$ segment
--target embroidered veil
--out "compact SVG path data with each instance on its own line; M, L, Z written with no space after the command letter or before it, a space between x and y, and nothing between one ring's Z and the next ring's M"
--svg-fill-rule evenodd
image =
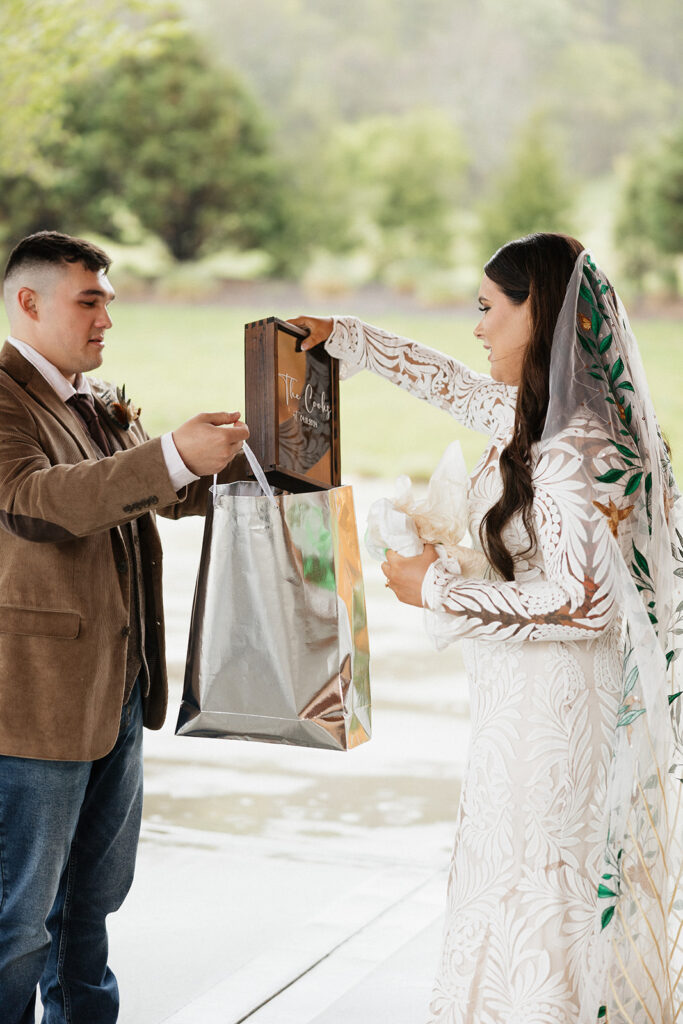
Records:
M624 650L621 695L608 779L603 870L598 892L599 920L596 931L593 971L584 992L580 1021L591 1021L597 1004L601 1021L670 1024L683 1017L683 692L681 649L683 629L683 506L674 481L669 454L658 426L635 339L620 299L589 253L578 258L555 330L550 371L550 401L541 447L585 416L614 453L607 469L588 444L582 445L578 479L584 483L587 502L604 483L619 491L617 500L590 503L609 525L588 559L581 553L585 573L594 572L596 585L617 596L623 611Z

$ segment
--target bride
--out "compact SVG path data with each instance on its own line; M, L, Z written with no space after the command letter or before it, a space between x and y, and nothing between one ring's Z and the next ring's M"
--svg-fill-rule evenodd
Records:
M438 646L461 638L470 682L472 730L449 880L443 945L430 1007L429 1024L674 1024L683 1003L683 895L680 891L683 840L680 639L682 629L683 518L666 445L658 428L637 347L623 307L607 278L577 240L559 234L537 234L508 243L486 263L479 298L481 318L473 333L487 351L492 375L475 374L453 358L349 317L298 317L293 322L310 329L305 349L321 343L342 362L342 377L364 366L491 438L469 481L469 532L489 561L484 578L463 577L454 561L444 562L430 545L412 559L388 551L383 568L388 585L400 601L427 608L428 628Z

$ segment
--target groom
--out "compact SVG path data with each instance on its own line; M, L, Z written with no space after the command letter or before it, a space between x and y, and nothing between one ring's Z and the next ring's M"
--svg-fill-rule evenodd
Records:
M115 390L83 374L101 366L114 291L108 277L110 258L94 244L55 232L41 232L23 239L10 254L3 283L11 335L0 352L0 1014L3 1024L27 1024L34 1021L36 988L40 984L46 1024L111 1024L118 1016L118 985L107 963L106 915L119 908L132 882L142 803L142 725L158 730L164 722L167 699L162 599L161 550L154 514L175 517L203 512L211 475L228 469L221 479L239 478L243 471L241 447L249 432L237 413L199 414L161 438L148 439L134 406Z

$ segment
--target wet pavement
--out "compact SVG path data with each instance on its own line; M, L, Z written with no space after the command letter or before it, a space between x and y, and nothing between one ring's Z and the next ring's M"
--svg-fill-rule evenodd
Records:
M159 733L146 733L146 798L136 881L123 909L110 919L111 962L121 986L121 1024L309 1024L342 1024L423 1024L438 951L446 875L468 737L467 683L458 649L434 653L423 631L420 610L400 605L384 587L379 565L368 558L365 563L373 702L373 739L348 754L256 743L173 736L181 689L191 605L202 534L201 519L159 523L165 547L165 584L171 695L167 725ZM392 492L392 482L353 480L354 494L361 532L370 501Z

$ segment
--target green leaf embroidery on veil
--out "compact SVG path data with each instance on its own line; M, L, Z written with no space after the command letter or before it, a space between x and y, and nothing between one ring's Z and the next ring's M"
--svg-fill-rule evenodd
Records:
M631 477L626 486L624 493L625 497L631 494L637 489L640 484L641 480L643 476L643 471L639 471Z
M602 871L593 891L598 901L595 925L608 975L596 977L586 1021L597 1006L597 1021L620 1020L674 1020L681 1012L683 988L680 960L683 914L681 854L683 794L683 687L678 679L683 621L680 581L683 577L683 537L676 527L681 507L668 451L651 404L636 343L617 296L606 278L588 256L584 256L579 274L574 327L577 340L572 356L578 397L604 423L604 446L590 472L596 493L592 505L604 516L625 560L616 567L623 595L620 641L624 653L607 794L607 822ZM631 580L640 598L632 592Z
M617 395L617 391L635 393L633 384L623 376L626 366L619 353L612 364L609 360L609 352L613 344L613 333L610 329L600 338L601 329L610 324L606 312L604 317L597 312L595 290L602 296L609 290L609 285L602 283L599 278L594 278L588 266L595 272L595 266L587 258L579 294L589 306L590 316L578 312L576 332L578 340L585 351L592 355L597 351L598 355L606 358L599 363L592 363L588 375L606 385L605 401L615 406L621 420L627 428L621 432L633 440L635 446L638 440L637 435L631 428L632 412L631 404L622 396ZM609 440L624 458L625 469L621 470L614 468L596 477L597 482L612 483L625 476L629 468L637 469L625 483L624 497L632 495L639 489L644 476L639 453L609 437Z
M621 859L624 852L621 848L615 858L611 855L609 843L610 839L608 834L608 846L607 861L615 870L602 874L602 880L598 887L598 899L612 899L614 902L603 910L601 916L601 929L605 929L613 918L618 900L621 894Z

